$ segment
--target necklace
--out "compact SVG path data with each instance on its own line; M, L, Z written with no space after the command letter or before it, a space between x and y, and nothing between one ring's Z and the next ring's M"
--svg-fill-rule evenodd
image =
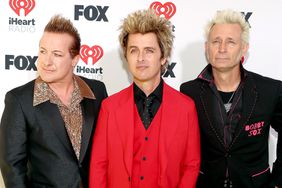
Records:
M226 112L229 112L231 108L232 103L231 102L232 99L235 93L235 91L234 91L229 99L227 103L224 104L224 105Z

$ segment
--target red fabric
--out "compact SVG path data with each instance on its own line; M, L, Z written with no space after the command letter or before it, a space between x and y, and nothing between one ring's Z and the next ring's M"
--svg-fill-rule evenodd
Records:
M133 84L131 86L114 95L111 96L104 100L102 104L93 141L90 168L90 188L131 188L132 169L133 159L134 125L134 113L135 107L133 93ZM159 155L158 186L164 188L194 188L199 173L200 159L200 150L199 131L197 115L194 102L189 98L164 83L162 107L160 121L159 147L158 151Z
M134 128L134 133L133 154L132 177L132 187L136 188L145 187L143 188L152 187L158 187L158 170L159 166L158 161L158 149L159 131L160 125L161 109L161 105L148 129L146 130L141 120L136 107L135 106L134 121L135 119Z

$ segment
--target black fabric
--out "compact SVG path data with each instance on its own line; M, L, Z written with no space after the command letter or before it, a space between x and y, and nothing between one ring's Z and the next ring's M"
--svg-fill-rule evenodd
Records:
M211 86L213 81L209 79L205 75L210 65L206 68L197 79L182 84L180 88L181 92L191 97L195 102L197 108L201 138L201 172L198 179L197 188L205 188L209 187L216 188L223 188L227 177L232 183L232 188L262 188L278 186L282 188L282 144L281 140L282 130L282 82L277 80L271 79L245 70L241 67L241 73L244 73L244 85L241 91L236 91L233 101L232 108L228 117L235 118L233 109L241 109L241 113L238 116L239 120L236 124L231 144L225 145L220 121L219 117L225 117L218 114L224 109L221 97ZM270 125L278 132L277 153L277 158L273 166L272 172L269 171L268 148L269 131Z
M233 97L232 96L234 92L235 91L231 92L227 92L219 91L219 93L221 97L224 104L229 103L227 102L232 102L233 101Z
M134 83L134 97L135 103L137 107L138 112L141 119L146 130L147 129L148 129L150 125L151 122L155 116L162 102L163 88L163 81L161 78L161 81L155 90L147 97L143 91ZM147 107L147 108L144 107L148 106Z
M146 98L144 101L144 109L142 114L141 119L146 130L147 128L148 130L149 125L150 125L153 118L153 115L151 109L153 101L155 97L154 95L151 95L147 97Z
M88 187L89 168L92 140L99 110L102 100L108 96L103 82L82 78L94 93L96 99L91 99L85 98L81 101L81 105L83 116L83 122L81 156L79 160L77 160L64 127L64 123L57 106L48 101L33 107L34 80L20 87L13 89L6 94L5 101L5 108L2 117L0 127L0 166L6 188L47 187L62 188L60 187L78 188L82 182L84 188Z

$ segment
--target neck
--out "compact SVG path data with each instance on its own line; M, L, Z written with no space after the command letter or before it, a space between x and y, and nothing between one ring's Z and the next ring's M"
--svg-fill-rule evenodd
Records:
M236 90L239 85L241 81L241 79L240 68L238 71L228 72L218 72L213 70L213 75L215 84L218 90L225 92L232 92Z
M73 78L70 80L65 82L53 83L48 83L49 87L54 91L64 105L69 106L69 105L71 102L72 93L74 89L74 82Z
M136 80L134 80L134 83L144 92L146 96L148 96L156 89L159 84L161 80L161 78L158 79L153 81L144 82Z

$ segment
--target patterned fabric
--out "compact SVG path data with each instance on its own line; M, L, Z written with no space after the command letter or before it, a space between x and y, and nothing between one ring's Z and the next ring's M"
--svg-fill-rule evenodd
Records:
M71 97L71 101L68 107L64 104L62 102L54 91L38 76L35 83L34 94L34 98L33 105L35 106L40 104L49 100L50 102L57 105L64 122L66 130L77 158L78 160L80 155L81 139L82 128L83 118L82 111L80 103L84 97L96 99L93 93L87 85L78 77L74 77L74 90Z
M143 124L145 127L145 129L148 129L149 125L150 125L153 118L153 116L151 110L152 102L155 96L153 95L149 95L151 96L146 97L144 101L144 110L141 117Z

